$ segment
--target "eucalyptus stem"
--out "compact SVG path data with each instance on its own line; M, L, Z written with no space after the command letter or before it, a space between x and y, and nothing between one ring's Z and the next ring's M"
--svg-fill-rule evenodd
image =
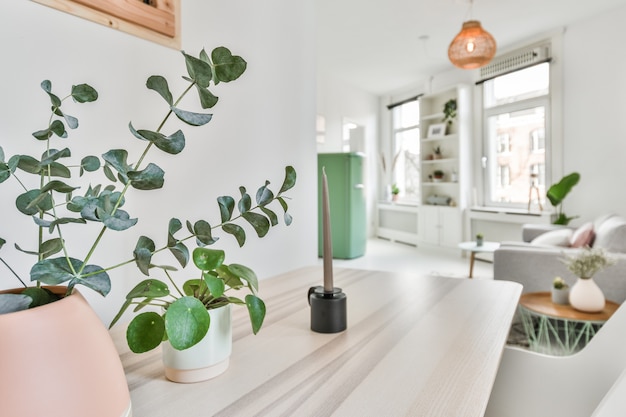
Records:
M167 270L164 270L164 272L167 277L174 287L179 294L183 297L185 296L184 294L179 288Z
M5 259L0 258L0 260L9 270L22 284L26 289L27 287L27 286L24 282L19 276L4 260Z

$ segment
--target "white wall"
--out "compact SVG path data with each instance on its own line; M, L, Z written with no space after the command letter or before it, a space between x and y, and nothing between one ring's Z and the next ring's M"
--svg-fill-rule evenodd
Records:
M582 179L565 200L564 209L567 215L580 215L576 224L610 211L626 214L626 196L623 185L626 174L626 78L623 71L626 66L626 51L622 42L626 37L626 28L622 23L626 17L626 6L594 18L569 26L564 36L564 146L563 159L564 173L579 171Z
M146 234L164 243L168 218L220 220L215 197L226 194L238 196L238 185L244 185L253 193L268 178L276 188L281 186L285 165L293 165L298 173L298 183L291 194L290 210L294 218L293 226L273 228L265 239L259 240L249 228L247 245L238 251L232 237L223 235L217 246L227 249L227 262L243 263L253 268L262 278L317 261L316 223L317 213L311 197L316 195L315 100L314 24L313 1L268 0L262 3L248 0L232 0L227 2L182 1L182 49L196 55L203 46L210 50L222 44L247 60L249 69L238 81L218 86L214 91L220 98L211 123L203 128L185 129L188 148L177 158L151 153L149 157L166 171L166 184L163 190L151 192L131 192L126 209L141 222L122 237L109 232L93 262L104 266L130 258L138 235ZM29 1L0 2L0 13L5 19L0 31L3 62L0 72L0 142L7 155L19 153L42 153L30 133L46 126L49 103L38 83L49 78L59 93L68 91L72 84L88 82L100 91L100 99L95 103L72 107L71 113L79 118L81 127L69 136L84 143L72 150L100 154L113 147L127 147L135 162L143 145L129 135L127 125L130 120L138 128L154 129L167 110L158 96L145 88L145 79L154 73L166 76L173 91L181 92L181 75L185 75L184 60L179 52ZM0 235L9 241L0 254L11 260L22 276L27 276L32 258L17 255L12 247L16 241L25 248L32 248L37 240L30 219L17 213L7 192L16 189L15 184L0 184L2 217ZM109 322L126 292L143 277L131 266L111 272L114 289L106 300L88 290L82 290L105 323ZM18 284L3 270L0 288L9 288ZM91 239L84 228L78 234L83 242ZM175 123L165 129L171 133L180 127Z

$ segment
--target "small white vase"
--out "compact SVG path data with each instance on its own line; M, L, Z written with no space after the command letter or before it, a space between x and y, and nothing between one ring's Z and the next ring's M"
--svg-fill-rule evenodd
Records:
M592 278L579 278L570 290L569 299L571 306L577 310L585 312L593 313L602 311L605 306L605 298L602 291Z
M229 365L229 360L232 350L232 328L230 303L217 309L209 310L210 320L210 326L206 335L199 343L185 350L175 350L169 342L164 342L161 347L166 378L173 382L186 383L192 383L207 380L215 377L226 371Z

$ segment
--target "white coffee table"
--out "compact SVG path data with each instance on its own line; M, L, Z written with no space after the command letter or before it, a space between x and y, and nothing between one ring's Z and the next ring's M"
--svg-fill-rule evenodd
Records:
M469 241L465 242L458 243L459 248L465 251L470 251L470 261L469 278L473 278L473 270L475 258L475 253L492 253L499 248L500 244L499 242L484 241L482 245L478 246L475 241Z

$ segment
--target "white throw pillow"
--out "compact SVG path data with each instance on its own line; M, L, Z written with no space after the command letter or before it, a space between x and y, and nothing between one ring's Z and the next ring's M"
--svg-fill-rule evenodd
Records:
M626 221L623 217L615 216L604 221L596 231L596 237L593 246L597 248L602 248L609 252L626 252Z
M569 228L562 228L564 229L555 230L544 233L534 239L529 243L536 245L556 246L565 247L570 247L570 240L573 234L573 230Z

